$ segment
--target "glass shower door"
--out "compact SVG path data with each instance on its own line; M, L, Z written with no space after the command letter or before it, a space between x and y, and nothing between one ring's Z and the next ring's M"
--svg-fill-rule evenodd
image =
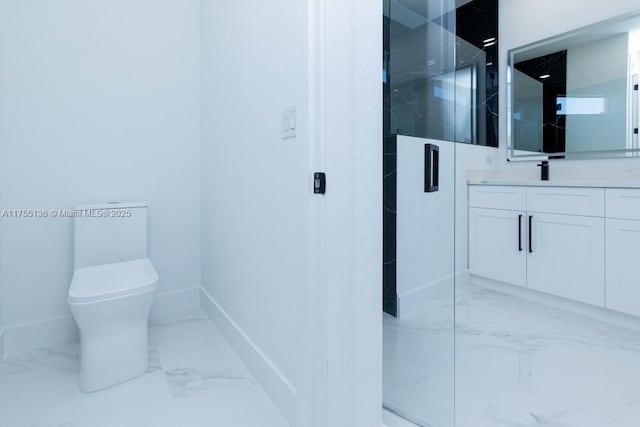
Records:
M403 0L388 0L384 18L385 37L384 240L384 337L383 402L389 416L399 416L420 426L454 427L454 360L455 232L455 180L456 134L471 136L472 130L461 127L455 120L457 105L461 100L456 96L455 29L456 1L436 0L413 1Z

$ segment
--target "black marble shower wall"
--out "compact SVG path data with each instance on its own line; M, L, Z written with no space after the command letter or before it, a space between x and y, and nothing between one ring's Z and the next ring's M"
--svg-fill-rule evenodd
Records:
M383 214L383 258L384 262L383 271L383 311L396 317L397 313L396 261L396 231L397 227L396 216L397 194L396 190L397 186L397 177L396 173L397 165L397 140L395 135L384 137L383 184L384 189L383 200L384 205Z
M384 176L383 236L384 280L383 294L384 312L397 315L396 268L396 244L397 156L395 135L402 135L498 147L498 51L498 0L437 0L384 0L383 29L384 33L383 52L384 68L383 72Z

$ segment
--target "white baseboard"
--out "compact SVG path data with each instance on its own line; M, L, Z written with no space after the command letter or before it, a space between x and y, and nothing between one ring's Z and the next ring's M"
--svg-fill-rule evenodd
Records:
M619 327L635 331L640 333L640 318L611 310L568 299L561 297L548 294L534 290L477 276L471 275L471 284L487 289L520 298L529 301L564 311L573 314Z
M401 417L386 409L383 409L383 427L418 427L418 425L411 422Z
M78 331L74 318L70 315L54 317L12 327L6 328L4 332L4 353L5 357L9 357L40 348L53 346L61 343L70 342L78 340Z
M205 312L225 337L262 387L282 413L290 425L295 425L297 393L296 387L289 380L269 358L229 315L211 296L206 290L201 289L200 303Z
M69 314L6 328L3 335L3 339L0 338L0 356L10 357L22 353L63 343L77 341L79 337L78 328L71 314ZM151 319L160 319L199 308L199 288L191 288L157 295L150 315Z
M150 320L161 320L164 318L168 318L199 308L200 289L198 286L193 288L183 289L160 294L156 295L151 311L150 316Z
M398 303L398 318L408 318L423 312L431 307L441 307L443 303L453 305L454 297L454 274L440 280L410 291L398 296L397 305Z

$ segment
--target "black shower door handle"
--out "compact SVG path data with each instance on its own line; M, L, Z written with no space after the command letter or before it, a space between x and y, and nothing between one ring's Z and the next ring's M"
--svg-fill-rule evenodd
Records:
M432 144L425 144L425 178L424 176L425 184L425 193L430 193L439 191L439 146Z

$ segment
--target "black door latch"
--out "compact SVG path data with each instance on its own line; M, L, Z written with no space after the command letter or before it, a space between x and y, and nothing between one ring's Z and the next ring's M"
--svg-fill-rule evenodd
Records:
M325 194L326 190L326 174L321 172L317 172L315 173L314 174L314 194Z

